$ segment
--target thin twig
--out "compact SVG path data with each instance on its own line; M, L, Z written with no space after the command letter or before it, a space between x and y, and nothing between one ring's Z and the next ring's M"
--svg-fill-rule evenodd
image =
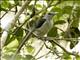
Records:
M35 59L39 59L49 54L50 53L52 52L50 50L49 52Z
M41 37L37 35L33 32L31 33L37 38L47 39L54 40L52 39L57 40L64 40L69 41L74 40L72 41L80 40L80 39L76 38L62 38L50 37ZM29 32L29 29L25 28L21 28L24 30ZM16 25L16 27L17 27L17 26Z
M46 41L51 41L56 44L56 45L59 46L61 49L63 49L66 53L70 54L70 55L79 56L78 54L73 53L66 50L64 47L62 47L59 43L56 42L56 40L58 40L59 39L59 40L62 40L62 39L59 38L53 38L53 37L41 37L36 35L36 34L33 33L36 38L40 39L40 40L44 41L45 39ZM74 38L63 38L63 40L74 39ZM76 39L76 38L75 39Z
M42 49L44 45L43 43L42 45L34 56L34 57L37 56Z
M62 49L68 54L70 55L79 56L78 54L70 52L67 50L54 40L51 42L53 42Z

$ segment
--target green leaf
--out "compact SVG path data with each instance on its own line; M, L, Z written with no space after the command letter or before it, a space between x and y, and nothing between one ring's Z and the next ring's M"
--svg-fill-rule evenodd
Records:
M76 7L75 12L73 16L72 28L73 27L78 27L80 22L79 20L80 14L80 7Z
M9 60L11 56L9 54L5 54L3 57L4 59L2 60Z
M71 27L70 29L70 33L73 38L77 38L80 37L80 32L78 28L79 27Z
M6 40L5 47L7 45L14 40L15 40L15 37L13 35L9 34L8 35L8 36Z
M14 0L15 4L18 5L19 5L19 0Z
M76 60L80 60L80 56L79 58L77 55Z
M72 10L72 6L65 6L63 9L63 13L66 14L64 13L68 14L71 14Z
M8 48L13 48L18 46L18 42L19 41L15 40L13 41L6 46Z
M76 10L77 14L76 13L77 17L80 17L80 6L79 6L75 8L77 9Z
M71 59L70 55L64 52L63 57L65 60L71 60Z
M18 37L22 37L23 35L23 29L21 27L16 33L15 35Z
M76 41L74 41L70 42L70 49L74 48L78 43L77 39Z
M2 33L2 28L0 26L0 38Z
M14 0L16 6L21 6L22 5L22 1L20 0Z
M56 14L58 19L63 15L63 12L61 8L59 7L55 7L51 9L51 11L56 12L58 12L58 14Z
M62 24L67 23L63 20L59 20L55 22L54 21L54 25L58 24Z
M79 25L79 20L73 20L72 25L72 27L78 27ZM76 16L76 18L77 18L77 17Z
M11 60L12 55L11 55L7 53L8 54L5 54L3 58L6 60ZM20 55L16 55L16 58L13 58L16 60L26 60L26 58L25 58ZM12 60L13 60L13 59L12 59Z
M56 37L58 35L57 30L57 29L58 28L54 27L48 32L47 36L52 37Z
M54 9L53 7L51 11L58 12L62 12L62 9L59 7L54 7Z
M70 30L70 34L72 38L76 38L80 37L80 33L79 29L75 27L71 27ZM75 46L78 42L78 40L74 41L75 40L71 40L70 47L71 49L75 47Z
M29 5L28 9L31 10L32 10L33 5Z
M6 11L9 10L2 7L0 7L0 11Z
M41 4L36 4L37 9L38 8L42 8Z
M28 60L26 58L21 56L22 55L17 55L15 60Z
M76 4L78 4L80 7L80 1L79 0L75 0Z
M17 55L16 58L16 60L36 60L35 57L34 57L31 55L27 55L24 57L20 56L22 55Z
M19 42L20 42L21 38L22 40L23 34L23 29L21 27L15 34L16 37Z
M32 45L27 45L26 48L29 53L33 53L34 51L34 47L30 46Z
M26 60L36 60L35 57L34 57L31 55L26 55Z
M11 5L8 0L5 0L4 2L3 0L0 7L4 9L5 10L10 8L11 6Z

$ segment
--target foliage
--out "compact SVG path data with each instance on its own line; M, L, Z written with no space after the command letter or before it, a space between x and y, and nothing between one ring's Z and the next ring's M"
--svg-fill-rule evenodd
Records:
M24 25L20 27L18 27L24 23L21 23L19 17L18 19L16 23L15 22L15 27L11 28L10 32L9 33L5 44L3 50L4 53L3 56L4 59L9 58L10 58L13 53L14 55L14 53L16 50L18 46L19 44L20 46L21 41L24 37L24 35L26 35L29 31L25 28L27 28L26 25L31 26L27 23L30 23L28 22L31 18L32 21L36 21L37 19L43 17L41 16L48 12L57 12L59 13L55 15L52 20L53 20L54 24L53 23L53 27L47 34L48 37L56 37L58 38L62 36L62 38L76 38L80 37L80 30L78 29L80 21L80 1L76 0L75 1L73 0L69 1L69 0L64 1L66 0L55 0L57 1L52 0L48 1L50 0L41 1L35 0L33 2L32 0L28 7L26 7L24 12L21 14L24 14L26 16L24 22L25 20L25 24ZM25 1L26 0L11 0L13 1L8 0L4 0L0 2L0 11L5 13L8 14L5 12L12 12L16 14L19 11L18 7L22 7L22 6ZM37 60L39 59L35 58L37 56L33 56L35 53L37 48L34 48L33 46L35 41L39 40L35 38L34 40L30 39L35 37L31 36L31 37L27 43L25 44L24 45L28 44L26 45L28 46L24 46L22 51L27 51L22 54L26 53L27 55L23 55L27 57L22 57L22 55L19 55L17 58L17 60ZM62 25L67 23L68 25L68 30L67 28L65 32L64 29L59 29L55 26L58 25ZM73 46L76 46L77 43L75 42L78 42L78 39L74 41L75 40L70 39L71 44L70 47L71 49L75 47ZM71 59L69 54L65 54L67 53L63 54L63 59L68 60L70 60ZM50 49L48 50L52 51L51 48L51 46L55 47L53 45L49 46L47 46L49 44L46 44L46 48L46 49ZM59 30L61 31L60 35L59 33L58 29ZM78 57L75 58L79 60L80 58ZM2 31L1 27L0 26L0 31ZM5 18L1 16L1 18L0 19ZM27 53L31 54L32 55L28 55ZM31 17L29 20L28 17ZM52 44L51 41L50 44ZM44 2L43 4L41 3ZM47 42L46 40L45 43Z

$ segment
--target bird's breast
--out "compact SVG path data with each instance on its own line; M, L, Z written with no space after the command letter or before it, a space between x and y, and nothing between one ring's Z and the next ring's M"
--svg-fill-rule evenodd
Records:
M35 34L40 35L38 36L43 36L48 33L50 29L51 29L53 25L53 21L51 19L50 21L48 20L42 25L44 26L39 27L41 28L36 29Z

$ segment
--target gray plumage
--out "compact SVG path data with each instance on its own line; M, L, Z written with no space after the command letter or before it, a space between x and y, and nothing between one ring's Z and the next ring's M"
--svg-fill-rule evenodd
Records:
M40 36L42 36L48 33L50 29L51 29L53 25L53 22L52 17L56 14L52 12L48 13L41 19L43 20L39 20L37 24L38 26L41 25L41 26L34 31L34 33ZM42 22L41 24L39 23Z

